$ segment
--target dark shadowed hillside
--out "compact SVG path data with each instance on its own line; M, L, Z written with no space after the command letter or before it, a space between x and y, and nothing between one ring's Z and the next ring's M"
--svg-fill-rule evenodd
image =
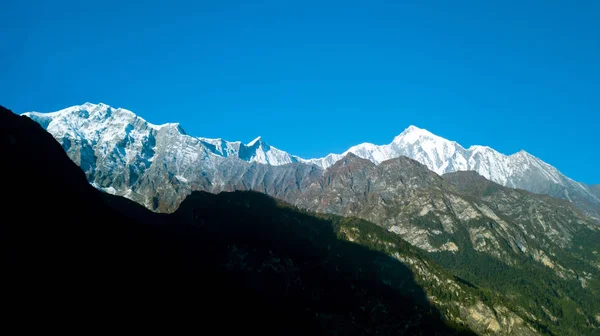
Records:
M187 198L176 213L169 215L155 214L128 200L102 193L89 185L83 172L67 156L60 145L36 123L0 107L0 153L3 159L0 168L4 195L1 222L3 280L7 295L3 299L7 320L26 328L93 330L123 323L135 326L136 330L170 325L170 329L189 325L200 331L237 332L271 334L395 334L440 335L471 334L459 324L475 322L452 318L456 323L445 322L409 268L399 260L408 260L430 271L441 281L451 281L449 276L397 236L363 220L306 213L261 194L245 192L219 194L194 193ZM431 289L441 302L464 289L458 285L447 293L432 284Z

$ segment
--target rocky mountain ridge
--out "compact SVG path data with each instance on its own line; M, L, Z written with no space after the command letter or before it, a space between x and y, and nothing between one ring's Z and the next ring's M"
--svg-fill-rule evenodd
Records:
M140 193L138 179L143 178L152 166L169 165L168 177L191 183L212 175L217 184L227 184L227 181L219 181L220 165L233 166L228 160L235 162L257 163L278 166L294 163L313 164L325 170L350 152L377 164L389 159L406 156L425 164L429 169L439 174L457 171L472 170L489 179L502 185L569 200L586 211L588 215L600 220L600 197L587 186L563 175L555 168L524 151L506 156L488 147L475 146L465 149L457 143L437 136L423 129L410 126L387 145L379 146L367 143L355 146L342 154L332 154L320 159L305 159L292 155L269 145L259 137L247 144L215 139L188 136L179 124L153 125L126 109L111 107L105 104L87 103L50 113L29 112L24 114L39 123L59 141L73 160L85 171L89 181L99 188L138 200L131 194ZM157 210L153 202L144 199L143 204Z
M551 255L544 255L543 251L553 250L552 254L571 246L573 236L582 230L599 231L600 227L580 210L568 202L516 189L506 188L488 180L474 172L459 172L447 174L441 177L414 160L404 157L388 160L376 165L371 161L349 154L324 171L322 176L307 187L297 198L296 205L319 212L332 213L360 217L378 224L400 235L412 244L430 252L447 251L455 252L468 247L493 256L509 264L514 264L513 255L524 254L551 268L558 267L557 271L561 276L575 278L574 272L563 270L559 263L553 265ZM459 242L459 231L464 232L467 242ZM589 267L596 268L593 262Z

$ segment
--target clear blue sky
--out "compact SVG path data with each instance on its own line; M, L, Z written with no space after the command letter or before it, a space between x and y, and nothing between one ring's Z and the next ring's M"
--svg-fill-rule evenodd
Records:
M270 144L302 157L319 157L331 152L341 152L359 142L388 143L411 123L464 145L483 144L508 154L524 149L555 166L572 178L588 183L600 183L600 1L373 1L260 1L255 3L224 1L37 1L3 0L0 9L0 103L19 113L32 110L49 112L88 101L128 108L153 123L178 122L192 135L249 141L260 134Z

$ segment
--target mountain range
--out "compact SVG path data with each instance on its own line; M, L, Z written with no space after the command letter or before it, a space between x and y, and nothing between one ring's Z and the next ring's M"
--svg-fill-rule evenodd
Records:
M186 198L176 212L167 215L154 213L127 199L101 192L89 184L82 170L71 161L51 135L27 118L18 116L0 106L0 152L5 160L0 173L5 179L3 191L9 195L0 214L4 289L5 327L17 326L22 330L104 330L130 328L137 330L219 331L225 333L256 333L266 335L368 335L372 334L425 335L476 335L469 329L488 334L497 334L508 329L535 336L535 327L506 307L483 302L480 297L486 294L463 283L395 234L367 221L301 211L266 195L253 192L214 193L194 192Z
M133 199L156 211L174 210L173 206L162 206L144 194L144 177L155 170L161 170L155 165L168 166L166 179L176 179L185 184L190 184L190 189L208 189L215 192L228 181L219 173L227 170L220 167L230 165L229 159L238 159L251 164L255 163L278 166L294 163L313 165L323 170L329 167L349 153L378 164L386 160L404 156L414 159L438 174L472 170L486 178L501 185L569 200L584 210L590 216L600 222L600 198L597 188L572 180L550 165L524 151L507 156L485 146L475 146L465 149L456 142L447 140L415 126L408 127L389 144L380 146L365 143L352 147L342 154L330 154L323 158L304 159L269 145L260 137L246 144L217 139L188 136L179 124L153 125L128 110L121 108L113 108L105 104L87 103L50 113L27 112L23 114L39 123L61 143L71 158L85 171L89 181L99 188Z
M468 149L413 126L409 127L388 145L380 146L365 144L353 147L344 153L320 159L303 159L272 147L259 138L247 144L188 136L178 124L153 125L125 109L115 109L103 104L85 104L52 113L25 113L54 137L70 157L84 172L88 183L105 192L126 197L154 211L177 214L190 196L199 191L218 193L225 191L250 190L269 195L299 210L366 220L385 230L375 235L373 229L345 228L339 232L349 241L374 243L391 234L416 247L448 272L477 297L494 312L495 320L487 313L474 313L467 308L444 312L458 318L479 333L527 335L527 330L553 335L594 335L600 325L600 227L598 223L598 188L573 181L551 166L524 152L506 156L486 147L474 146ZM415 274L422 274L423 266L412 259L405 259ZM447 294L452 286L441 285L441 291ZM433 276L430 272L422 278L429 282ZM438 307L448 306L438 301Z

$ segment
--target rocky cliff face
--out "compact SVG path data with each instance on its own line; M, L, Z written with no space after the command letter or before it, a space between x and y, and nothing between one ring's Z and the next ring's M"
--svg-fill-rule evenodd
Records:
M389 160L376 165L370 161L349 154L325 171L322 177L307 188L296 201L296 205L320 212L341 214L363 218L379 224L400 235L414 245L430 252L445 251L456 252L468 248L491 255L509 264L515 264L514 255L523 254L555 269L563 276L575 276L571 270L566 269L557 261L552 261L554 252L572 246L574 236L583 230L597 231L599 226L568 202L519 190L503 187L486 179L474 172L457 172L441 177L414 160L405 157ZM469 239L460 240L463 236Z

